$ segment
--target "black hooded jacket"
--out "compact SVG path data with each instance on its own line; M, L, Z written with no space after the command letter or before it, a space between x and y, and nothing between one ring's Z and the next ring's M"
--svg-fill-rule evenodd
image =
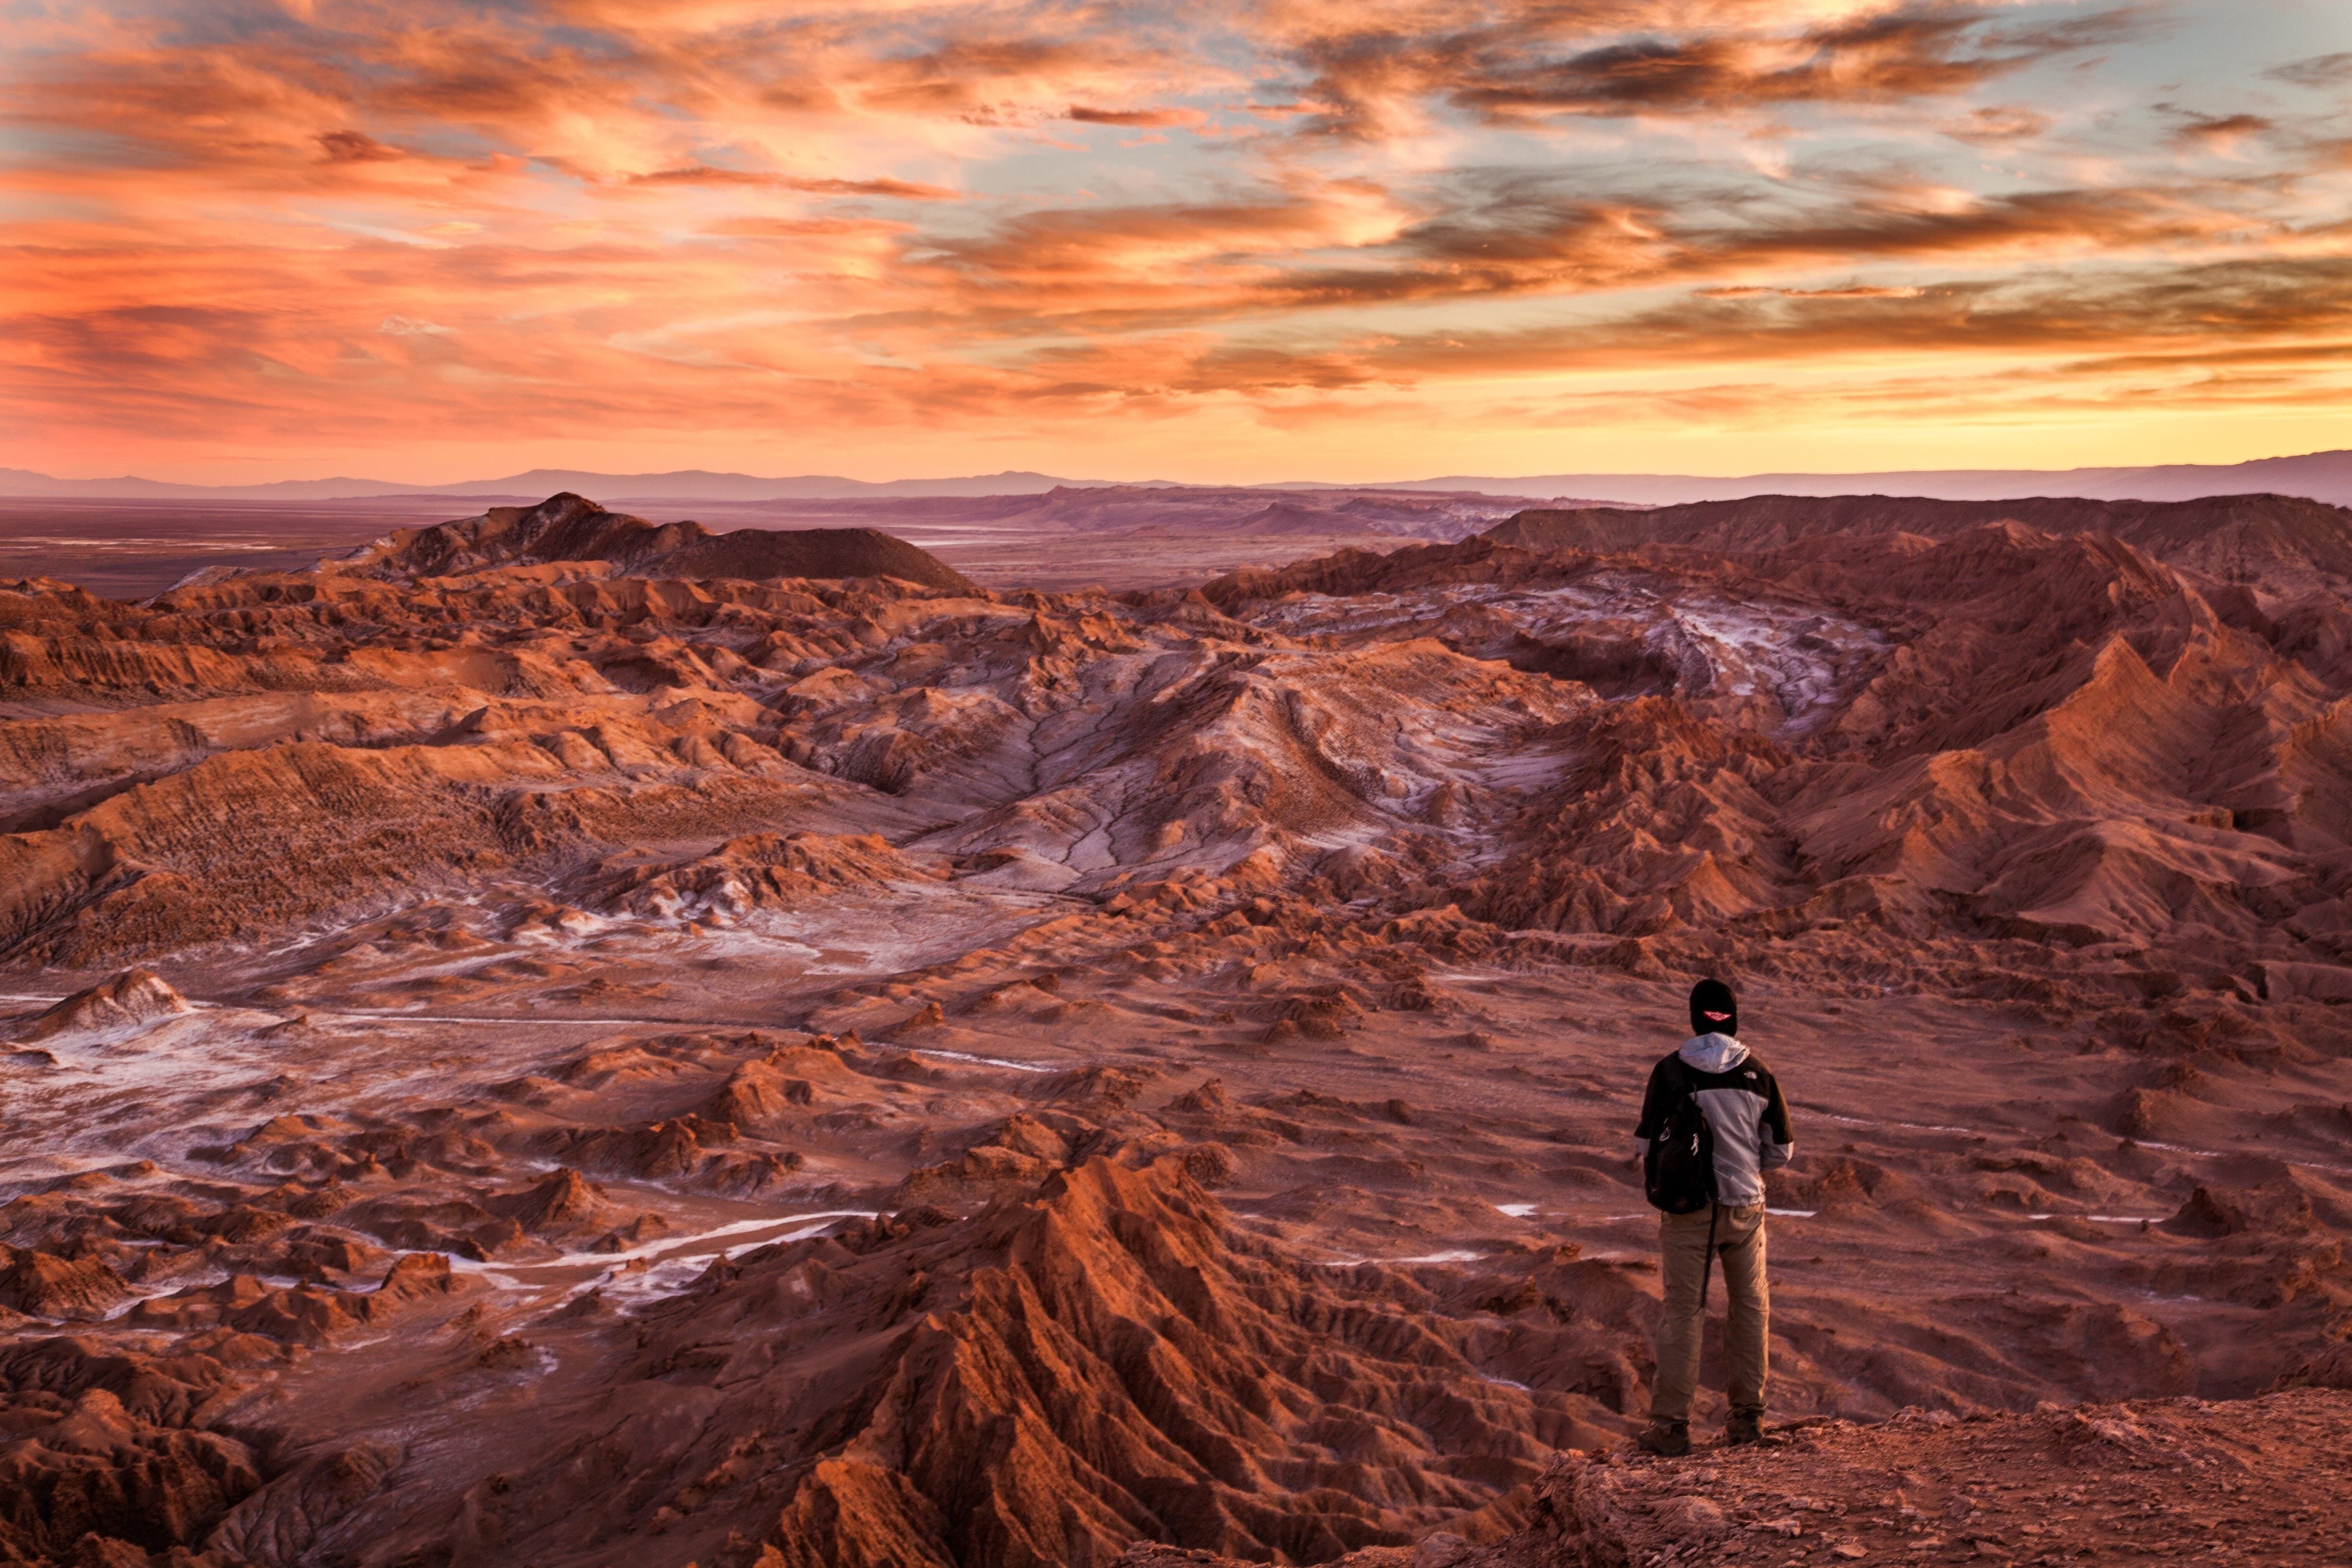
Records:
M1644 1152L1665 1125L1682 1085L1686 1083L1713 1132L1717 1199L1726 1206L1748 1206L1765 1203L1762 1173L1789 1163L1794 1152L1788 1105L1774 1075L1736 1037L1737 1000L1729 985L1710 979L1695 987L1690 1000L1694 1037L1655 1065L1650 1076L1636 1135ZM1707 1010L1732 1013L1732 1018L1719 1023L1703 1016Z

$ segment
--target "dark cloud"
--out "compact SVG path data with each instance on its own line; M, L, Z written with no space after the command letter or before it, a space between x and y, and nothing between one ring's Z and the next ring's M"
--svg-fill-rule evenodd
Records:
M2224 115L2206 115L2159 106L2183 121L2172 135L2174 144L2225 153L2233 152L2248 139L2271 131L2275 123L2270 119L2246 111Z
M1802 36L1803 59L1778 65L1779 50L1742 38L1719 37L1672 43L1645 40L1604 47L1525 73L1518 82L1455 91L1455 100L1486 109L1558 109L1601 114L1810 100L1936 96L1965 90L2021 62L2017 58L1974 53L1964 47L1975 17L1961 15L1899 14L1872 17Z
M945 188L892 178L851 179L802 176L763 172L733 170L698 163L632 175L625 183L635 186L682 185L738 186L782 190L825 195L886 197L904 199L936 200L951 198L955 193Z
M1718 263L1738 266L1800 264L1853 258L1892 259L1956 258L1994 252L2063 248L2088 253L2116 252L2209 239L2234 220L2209 206L2179 199L2178 193L2138 189L2060 188L1977 200L1950 209L1917 210L1864 201L1813 217L1692 230L1685 237L1693 248Z
M989 122L1023 110L1023 105L1043 85L1097 73L1108 74L1129 51L1104 38L976 37L952 39L920 52L882 58L858 67L855 90L860 102L871 108Z
M2298 338L2352 335L2352 258L2115 269L2027 283L1970 279L1902 289L1712 290L1576 324L1395 335L1344 351L1297 352L1271 343L1223 345L1198 356L1182 373L1184 385L1327 388L1415 384L1423 380L1615 368L1629 372L1711 362L1795 363L1890 353L2077 354L2129 344L2153 363L2171 364L2165 344L2206 353L2217 339L2266 339L2296 350Z
M2044 133L2054 122L2054 117L2042 111L2020 106L1984 106L1972 110L1965 119L1942 125L1944 133L1958 140L1980 145L1995 145L2024 141Z
M1313 80L1307 96L1324 102L1314 129L1356 134L1375 133L1404 103L1433 98L1488 121L1559 115L1613 117L1748 110L1802 103L1890 102L1960 94L2028 65L2115 41L2138 24L2137 11L2113 10L2047 26L1997 26L1995 10L1932 1L1792 30L1731 26L1674 34L1619 26L1612 37L1578 6L1532 5L1479 26L1417 34L1373 29L1314 37L1298 45L1296 55Z
M1991 46L2041 56L2108 47L2133 41L2162 29L2164 23L2161 5L2143 1L2050 21L2010 25L1991 29L1987 36Z
M797 240L849 237L894 237L912 233L911 225L869 218L835 216L790 218L733 216L711 223L703 232L719 237L768 240Z
M2276 338L2352 329L2352 259L2217 263L2179 267L2101 268L2070 276L2016 281L1971 280L1924 287L1905 295L1859 299L1823 296L1717 301L1692 315L1682 308L1645 310L1618 322L1607 335L1623 349L1649 341L1712 357L1824 357L1862 347L2058 352L2126 343L2209 344L2218 336Z
M1114 126L1149 128L1164 127L1198 123L1202 117L1195 111L1161 110L1114 110L1071 105L1066 110L1066 118L1075 122Z
M1145 250L1202 258L1276 254L1335 237L1333 215L1325 204L1304 196L1276 196L1259 201L1068 209L1021 215L978 238L940 241L936 250L958 268L993 286L1028 279L1048 279L1059 289L1076 275L1115 286L1124 258Z
M2310 58L2277 67L2263 73L2267 78L2306 88L2321 89L2336 87L2352 81L2352 52L2336 52Z
M319 134L315 137L326 161L336 163L387 162L400 160L407 155L400 149L386 145L362 132L349 130L341 130Z
M1360 306L1435 300L1554 295L1718 279L1727 288L1797 297L1823 290L1747 279L1783 270L1880 263L1955 262L2014 255L2097 254L2201 242L2240 222L2232 215L2168 191L2070 187L2022 193L1935 210L1900 204L1904 193L1859 192L1804 209L1779 207L1714 218L1673 205L1560 199L1507 184L1490 200L1431 216L1381 246L1355 247L1343 263L1294 265L1255 287L1268 308ZM1855 281L1830 290L1852 297L1904 293L1909 285ZM1224 301L1203 298L1202 309L1229 310Z
M1729 299L1770 296L1793 299L1907 299L1918 297L1925 291L1915 286L1853 285L1843 287L1803 289L1754 285L1727 285L1705 288L1696 290L1698 297Z

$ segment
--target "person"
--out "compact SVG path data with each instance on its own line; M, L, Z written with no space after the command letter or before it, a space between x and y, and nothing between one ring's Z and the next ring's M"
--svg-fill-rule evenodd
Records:
M1689 999L1693 1037L1656 1064L1650 1076L1637 1133L1645 1152L1673 1118L1680 1095L1691 1095L1713 1137L1713 1201L1688 1214L1661 1213L1660 1244L1664 1300L1656 1339L1656 1367L1648 1428L1636 1439L1640 1448L1671 1458L1688 1453L1690 1411L1699 1378L1705 1295L1712 1252L1720 1258L1728 1303L1724 1340L1730 1406L1725 1439L1734 1446L1759 1441L1769 1372L1765 1171L1788 1164L1794 1152L1788 1109L1776 1078L1738 1037L1738 997L1730 985L1711 977L1694 986Z

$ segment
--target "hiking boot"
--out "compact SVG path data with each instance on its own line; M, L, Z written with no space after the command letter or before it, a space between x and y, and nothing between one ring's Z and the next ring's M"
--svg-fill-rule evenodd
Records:
M1654 1423L1635 1438L1635 1447L1644 1452L1665 1458L1680 1458L1687 1455L1691 1449L1686 1423Z
M1760 1412L1734 1412L1728 1417L1725 1432L1725 1441L1728 1446L1737 1447L1759 1444L1762 1439Z

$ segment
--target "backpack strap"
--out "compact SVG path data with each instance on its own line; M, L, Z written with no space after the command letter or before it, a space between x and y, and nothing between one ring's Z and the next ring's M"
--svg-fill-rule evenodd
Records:
M1659 1107L1660 1122L1657 1137L1664 1138L1666 1128L1679 1112L1685 1100L1691 1098L1693 1092L1685 1067L1677 1052L1670 1054L1658 1064L1657 1087L1664 1091Z
M1696 1071L1677 1050L1671 1058L1676 1077L1676 1085L1683 1101L1687 1103L1704 1125L1711 1142L1713 1135L1712 1124L1706 1121L1706 1110L1696 1103L1698 1089ZM1711 1160L1706 1173L1707 1189L1711 1205L1717 1200L1717 1173ZM1710 1225L1710 1258L1713 1251L1713 1221ZM1702 1297L1704 1300L1705 1286L1703 1281Z

